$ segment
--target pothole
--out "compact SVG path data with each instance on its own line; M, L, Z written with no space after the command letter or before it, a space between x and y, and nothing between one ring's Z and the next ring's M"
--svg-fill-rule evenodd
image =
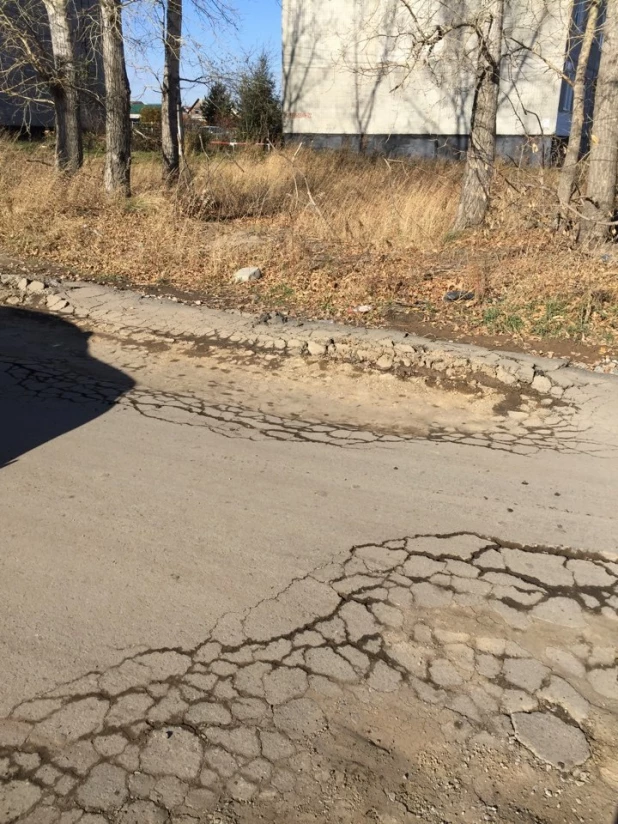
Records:
M354 547L345 561L326 566L298 580L274 598L263 601L243 614L227 614L197 648L190 651L164 649L138 653L109 670L55 689L14 709L0 724L0 757L6 781L1 802L13 809L90 810L116 818L134 797L180 817L213 809L224 799L264 804L296 792L300 801L305 773L314 775L341 725L356 702L372 710L376 752L411 752L406 727L393 730L384 709L394 694L408 707L420 706L426 727L437 724L451 754L487 746L517 766L515 739L535 758L577 783L583 767L603 787L616 789L615 737L618 733L618 648L614 640L618 612L618 567L602 558L576 558L574 552L509 545L474 533L417 536Z

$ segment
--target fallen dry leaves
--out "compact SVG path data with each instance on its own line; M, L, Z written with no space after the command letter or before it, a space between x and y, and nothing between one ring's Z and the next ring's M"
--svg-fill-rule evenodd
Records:
M90 278L179 294L213 305L265 308L301 315L377 324L392 321L441 325L471 335L491 333L530 339L555 338L606 346L614 352L618 329L618 263L611 252L605 257L584 255L567 235L557 235L551 230L553 203L550 195L553 171L502 167L499 174L488 227L456 238L449 234L457 202L461 166L436 162L385 163L383 159L307 151L191 158L193 179L190 187L171 193L161 186L158 157L138 156L134 162L133 198L127 202L108 201L101 190L102 157L89 157L82 172L71 180L59 180L48 163L50 151L46 146L28 148L6 141L0 143L0 245L9 253L63 264ZM266 276L254 285L231 286L230 277L237 267L259 265ZM444 302L446 291L474 292L474 300ZM358 306L372 307L369 312L354 312Z

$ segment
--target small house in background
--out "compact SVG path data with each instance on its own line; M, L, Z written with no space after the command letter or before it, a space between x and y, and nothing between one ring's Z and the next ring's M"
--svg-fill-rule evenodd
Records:
M198 98L191 106L183 106L182 113L183 111L183 121L186 127L199 127L205 125L205 120L202 111L202 99Z
M145 104L140 101L131 101L130 108L130 119L132 123L139 123L141 116L141 111Z
M143 120L147 120L151 122L156 119L160 119L161 103L153 104L140 101L131 101L130 118L133 123L139 123ZM205 123L202 112L202 99L197 99L191 106L182 106L183 123L186 125L203 125Z
M130 113L130 118L133 126L151 132L160 132L162 108L161 104L144 103L140 101L131 102Z
M287 139L300 140L315 147L341 148L413 157L459 157L467 148L475 86L476 35L470 26L452 26L465 13L469 20L482 0L451 4L436 0L288 0L283 0L283 84L284 134ZM581 35L586 23L587 0L514 0L508 4L504 28L504 56L501 75L501 94L497 124L499 153L514 159L548 160L555 145L569 137L573 101L572 88L563 76L574 77ZM600 56L600 44L596 42L590 62L588 112L592 114L593 92ZM418 50L418 32L435 32L433 48Z

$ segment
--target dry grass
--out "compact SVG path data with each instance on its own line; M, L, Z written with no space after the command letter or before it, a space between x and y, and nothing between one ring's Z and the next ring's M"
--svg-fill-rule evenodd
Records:
M356 318L351 310L362 303L375 307L368 319L379 323L387 311L408 312L411 320L447 322L469 332L568 338L596 344L613 341L618 332L618 269L615 262L603 263L573 249L569 239L552 235L552 173L502 168L488 228L459 238L448 235L457 204L461 167L455 164L429 162L405 163L333 153L291 152L192 159L193 183L174 193L162 188L157 157L136 156L133 173L134 197L128 202L110 202L101 191L102 158L90 156L82 172L72 180L58 180L50 164L50 150L42 145L31 150L7 141L0 144L0 245L11 254L36 257L66 265L96 279L187 291L215 305L257 305L316 316ZM262 266L267 276L255 286L230 287L230 273L244 265ZM475 291L475 301L445 305L443 295L452 288Z

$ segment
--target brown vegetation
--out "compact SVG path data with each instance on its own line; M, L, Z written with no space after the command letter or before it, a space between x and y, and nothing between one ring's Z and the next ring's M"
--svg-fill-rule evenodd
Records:
M393 310L417 320L452 324L468 332L567 338L593 344L612 343L618 334L618 263L609 247L603 258L581 252L567 235L556 235L551 229L556 207L554 171L500 167L488 225L470 234L449 235L457 207L463 167L453 163L404 162L306 150L192 158L193 183L172 192L161 183L159 157L150 154L134 158L133 199L110 202L102 190L103 157L90 154L82 170L71 180L54 174L52 150L43 146L31 149L5 141L0 147L0 245L8 252L66 265L93 279L189 293L209 304L276 309L304 315L379 323ZM230 277L236 268L258 264L265 272L264 279L250 286L231 286ZM442 300L448 290L474 291L474 299L449 303ZM374 307L367 315L353 312L360 304Z

